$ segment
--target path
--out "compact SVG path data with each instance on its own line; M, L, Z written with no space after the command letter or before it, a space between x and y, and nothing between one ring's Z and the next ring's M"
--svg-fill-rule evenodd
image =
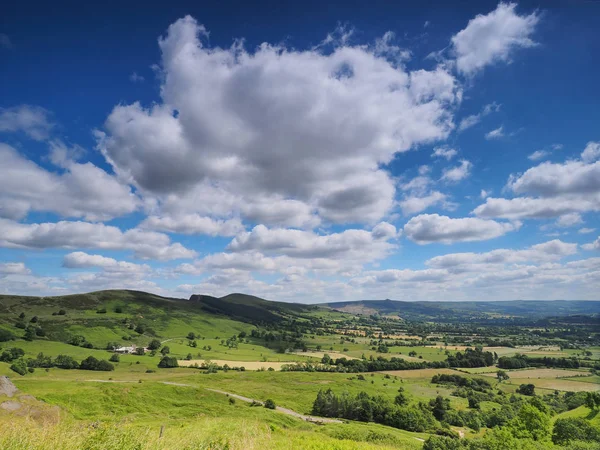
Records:
M317 417L305 415L296 412L290 409L285 408L276 406L276 410L287 415L302 419L303 420L314 423L343 423L341 420L328 418ZM213 392L223 394L242 401L250 403L254 402L262 404L264 403L250 398L227 392L215 389L205 388L206 389Z

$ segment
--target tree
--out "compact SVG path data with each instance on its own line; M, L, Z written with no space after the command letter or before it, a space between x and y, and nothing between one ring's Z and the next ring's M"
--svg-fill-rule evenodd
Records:
M134 354L141 356L145 355L145 349L142 347L137 347L134 352Z
M520 394L530 396L534 396L535 394L535 385L531 384L522 384L517 388L516 392Z
M106 360L99 360L93 356L89 356L81 362L80 367L81 370L105 371L110 371L114 370L114 366Z
M29 327L26 328L25 333L23 339L27 341L33 341L36 336L36 332L34 327L29 326Z
M178 367L178 362L176 357L174 357L164 356L161 360L158 365L159 368L171 368Z
M0 329L0 342L4 342L12 340L16 339L15 338L15 337L10 331L2 329Z
M542 440L550 434L550 417L531 404L525 403L520 409L515 419L509 423L509 428L513 429L513 436L520 438L530 438L537 441Z
M395 398L394 401L395 404L400 406L404 406L408 404L409 403L409 399L403 387L398 388L398 393Z
M160 353L164 356L170 353L170 348L168 346L164 346L160 351Z
M120 306L116 306L114 310L114 312L119 314L123 312L123 308Z
M54 360L54 365L59 368L64 369L76 369L79 367L79 363L70 356L66 355L58 355Z
M116 353L113 353L109 359L110 362L116 362L116 363L120 362L120 358L118 354Z
M161 347L161 343L158 339L155 339L151 340L147 347L150 350L157 350Z
M38 318L37 316L33 316L30 320L31 323L36 323L38 322Z
M560 418L555 421L552 436L552 440L555 445L568 446L573 441L589 441L600 440L600 429L596 428L588 421L582 418Z
M588 392L587 394L586 392L585 404L587 407L593 410L600 408L600 393L596 392Z
M332 360L330 356L328 354L324 354L321 361L323 365L324 364L328 365L332 364Z
M501 382L509 379L510 377L506 371L502 370L498 370L496 374L498 381Z
M196 337L196 336L194 332L189 332L187 336L187 339L191 341L197 338Z
M470 396L469 398L468 396L468 407L472 409L480 409L480 405L478 400L474 397Z
M66 311L63 309L62 309L58 311L58 315L66 315Z
M25 313L23 312L21 312L18 317L19 317L19 319L23 320L25 317Z
M267 399L264 403L264 407L268 409L273 409L273 411L276 407L276 406L275 402L271 399Z
M435 436L435 435L428 438L425 442L423 446L423 450L459 450L464 448L460 440L455 439L443 436Z

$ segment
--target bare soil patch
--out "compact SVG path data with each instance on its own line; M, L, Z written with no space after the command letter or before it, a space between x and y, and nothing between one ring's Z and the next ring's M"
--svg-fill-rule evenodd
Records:
M13 397L18 391L16 387L7 376L0 376L0 395L5 395L9 397Z

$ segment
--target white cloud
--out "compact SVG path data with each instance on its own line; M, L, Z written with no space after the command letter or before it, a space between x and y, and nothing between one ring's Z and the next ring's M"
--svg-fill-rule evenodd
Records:
M480 192L480 197L481 199L485 199L489 197L491 193L491 191L489 191L482 189Z
M27 268L24 263L20 262L9 262L5 263L0 263L0 277L11 275L27 275L31 273L30 269Z
M180 197L200 188L220 191L219 197L233 196L234 215L253 217L273 216L275 222L291 226L293 214L276 212L276 207L305 210L304 219L292 225L313 226L323 220L340 223L376 223L394 206L394 182L381 165L390 162L396 153L406 151L417 145L446 138L453 128L452 114L461 97L458 83L452 75L441 68L408 72L389 54L381 55L381 46L350 46L347 39L331 39L332 51L324 52L321 47L309 50L298 50L266 44L249 53L239 40L229 49L211 48L201 39L207 31L189 16L171 25L166 36L159 41L162 54L162 103L145 110L139 103L116 106L105 122L106 133L98 133L98 146L120 176L156 199L159 215L168 202L179 213L184 212L172 197ZM205 208L214 208L217 201L209 198ZM274 198L278 201L267 212L265 206Z
M447 200L447 196L439 191L434 191L424 196L408 196L399 202L402 212L406 215L414 214L425 210L440 203L445 203Z
M82 248L89 248L119 250L132 250L137 258L164 260L191 258L196 256L195 252L184 247L178 243L171 243L169 237L164 234L136 229L132 229L122 232L119 228L96 223L62 221L55 223L23 224L0 218L0 246L11 248L27 248L36 249L59 248L71 249Z
M600 142L589 142L581 155L581 159L586 163L590 163L600 159Z
M398 234L395 226L382 221L369 232L365 230L348 229L340 233L335 233L327 235L319 235L310 231L287 229L269 229L263 225L259 225L249 232L242 233L233 239L227 247L229 251L236 252L257 251L271 255L284 255L299 258L329 258L370 259L382 258L395 247L389 241L396 238Z
M545 162L529 169L523 174L511 175L507 184L507 189L518 195L527 195L510 199L500 198L487 198L486 203L477 207L473 212L478 216L490 218L494 217L510 219L533 218L548 218L561 216L566 214L579 213L590 211L600 211L600 161L586 163L580 160L569 160L563 163L557 163Z
M516 3L500 3L495 10L486 15L478 15L469 21L468 26L452 37L452 46L456 59L456 65L459 72L466 75L472 75L483 69L485 66L499 62L510 62L511 54L519 48L525 48L537 45L531 38L540 17L535 13L528 15L520 15L515 12Z
M480 113L468 116L462 119L459 124L458 129L459 132L463 131L475 125L480 122L482 118L494 112L498 112L502 106L494 102L484 106L484 107Z
M583 219L579 213L570 213L562 215L557 219L556 224L558 227L565 228L571 227L577 225L583 224Z
M239 219L219 220L215 220L209 217L203 217L196 214L189 214L180 216L164 216L160 217L156 216L148 216L139 226L140 228L174 233L191 234L200 234L214 236L233 236L245 229Z
M597 230L594 228L582 228L578 230L579 235L580 234L587 234L592 233Z
M31 138L38 141L44 140L48 138L54 125L50 119L50 112L41 107L29 105L21 105L9 108L0 108L0 132L23 132Z
M433 152L431 156L434 157L440 158L444 158L449 161L450 160L455 156L456 156L458 152L454 149L444 146L440 147L436 147Z
M549 152L544 150L538 150L532 153L533 154L528 155L528 159L532 161L537 161L543 159L545 159L549 154Z
M54 143L52 157L56 162L60 161L65 170L63 174L47 171L33 162L22 157L14 148L0 143L0 165L3 169L0 196L0 216L16 219L22 218L30 211L43 211L54 212L65 217L82 217L89 220L106 220L132 212L137 208L138 200L128 187L90 162L81 164L69 160L61 151L68 151L64 148Z
M582 245L582 248L586 250L600 250L600 237L591 243Z
M441 180L451 182L457 182L467 178L470 174L472 167L472 163L466 160L461 160L460 165L452 168L448 168L444 169L442 175Z
M499 139L503 137L504 137L504 133L503 126L500 126L500 127L493 130L485 134L485 139L490 140Z
M117 273L136 274L145 273L150 271L150 267L145 264L142 265L124 261L118 261L114 259L100 255L93 255L82 252L73 252L64 256L63 262L63 266L67 268L75 269L95 267L101 268L108 272Z
M543 243L534 245L526 249L521 250L507 249L498 249L482 253L460 253L448 254L434 257L425 262L427 266L442 269L447 269L455 272L469 269L478 270L471 266L482 265L493 265L516 264L529 262L538 263L542 263L554 261L577 253L577 244L567 243L557 240L553 240Z
M492 239L503 235L508 232L517 230L520 225L518 224L496 222L492 220L486 220L475 218L461 218L455 219L445 216L441 216L437 214L424 214L411 218L404 227L404 234L410 239L420 244L427 244L437 242L448 244L455 242L478 241Z

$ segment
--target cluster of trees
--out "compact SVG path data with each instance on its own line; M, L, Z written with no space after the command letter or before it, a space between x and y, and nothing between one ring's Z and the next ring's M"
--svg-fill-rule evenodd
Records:
M281 371L288 371L325 372L340 372L349 373L370 372L390 370L411 370L429 368L448 368L447 363L442 361L434 362L419 362L407 361L401 358L392 357L390 360L381 357L366 359L349 360L345 358L338 358L331 364L321 364L303 363L287 364L282 366Z
M361 392L355 396L345 393L337 395L330 389L325 391L320 390L313 404L312 414L324 417L334 417L367 422L374 422L410 431L421 432L432 429L437 425L430 408L422 402L417 405L402 406L391 402L383 396L371 396L367 393Z
M537 357L532 357L522 354L518 354L512 357L508 357L504 356L499 358L497 364L500 369L518 369L530 367L542 367L540 366L573 369L581 367L578 359L573 358Z
M448 355L447 360L449 367L471 368L476 367L485 367L493 365L496 360L498 359L496 354L488 351L484 351L479 346L474 349L468 348L464 352L458 352L453 355Z
M459 375L451 374L437 374L432 377L431 383L436 384L449 384L457 386L471 389L475 391L484 392L491 389L492 387L490 383L487 380L475 378L467 378Z
M79 363L73 357L66 355L59 355L54 358L47 356L40 352L35 359L31 358L26 360L23 358L25 353L21 348L11 348L3 352L0 356L0 361L5 362L12 362L11 369L21 375L25 375L27 371L32 372L37 368L50 368L54 367L64 369L75 369L101 371L110 371L114 370L114 365L105 360L99 360L91 355Z

